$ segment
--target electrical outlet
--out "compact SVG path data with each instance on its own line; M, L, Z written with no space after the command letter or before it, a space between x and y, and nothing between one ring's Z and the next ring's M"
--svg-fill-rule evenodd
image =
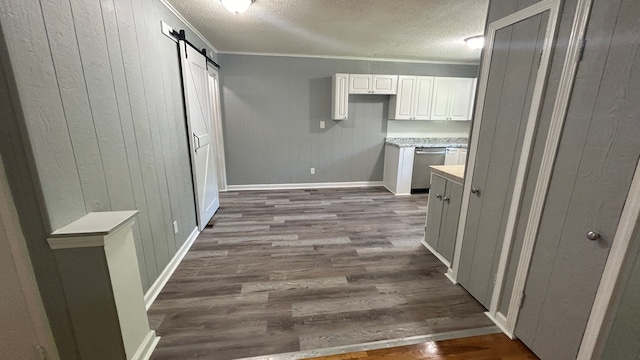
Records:
M314 175L315 173L315 168L312 167L310 170L310 174Z
M173 223L174 234L178 234L178 223L179 222L175 221Z
M325 128L325 124L326 125L324 120L321 120L320 123L320 128L323 129Z

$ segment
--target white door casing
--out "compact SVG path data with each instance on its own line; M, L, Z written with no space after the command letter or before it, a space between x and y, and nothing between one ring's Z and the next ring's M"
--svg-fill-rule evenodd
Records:
M209 97L212 123L213 124L214 146L216 157L217 170L218 190L223 191L227 190L226 172L226 168L224 148L222 120L220 101L220 94L219 75L217 70L213 67L209 67L208 71Z
M490 309L488 315L509 337L514 338L513 331L515 327L507 326L507 320L504 314L498 314L497 310L500 298L500 294L505 276L508 259L514 235L515 226L521 203L536 128L545 87L557 24L561 0L544 0L490 24L487 29L485 50L484 51L478 98L476 105L476 118L473 124L471 144L469 151L465 177L464 190L455 251L450 277L456 281L460 261L462 244L468 211L480 129L489 75L495 34L500 29L511 25L538 14L550 11L543 48L543 54L535 85L532 102L528 116L523 146L519 158L518 167L501 254Z
M197 51L181 40L179 43L184 97L187 121L187 128L195 196L197 222L199 229L203 230L219 206L218 187L217 182L213 127L210 106L210 98L207 65L207 61L204 55Z

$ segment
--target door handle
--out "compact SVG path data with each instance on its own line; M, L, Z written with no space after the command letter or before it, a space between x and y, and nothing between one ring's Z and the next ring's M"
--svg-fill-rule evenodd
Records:
M600 239L601 238L601 234L599 232L595 231L589 231L586 235L587 239L592 241L596 241Z
M196 151L201 147L200 142L200 138L194 133L193 132L194 142L194 151Z
M445 196L443 199L443 201L448 203L449 201L450 203L450 198Z
M437 199L441 199L444 197L440 194L437 194L436 197Z
M480 189L475 187L472 187L471 189L471 193L475 194L480 195Z

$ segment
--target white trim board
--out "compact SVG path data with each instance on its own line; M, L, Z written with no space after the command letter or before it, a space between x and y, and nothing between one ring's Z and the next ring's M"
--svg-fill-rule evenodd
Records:
M342 60L371 61L387 62L418 63L452 65L479 65L479 61L454 61L456 60L448 61L411 59L391 58L362 57L354 56L323 55L301 54L279 53L246 52L236 51L215 51L219 54L232 55L263 56L282 57L313 58L331 59Z
M190 235L161 273L144 295L145 308L148 311L155 300L189 250L200 233L196 226Z
M181 14L166 0L160 0L160 4L161 3L180 20L205 43L215 54L220 53L200 32Z
M567 112L580 57L581 47L581 41L585 36L592 0L579 0L572 27L567 54L564 62L550 124L533 198L517 269L507 315L507 329L514 333L520 310L521 295L524 290L527 278L544 206L560 141L561 134Z
M448 268L449 270L450 266L450 262L439 253L430 245L423 239L420 243L428 250ZM444 275L446 276L447 273L445 271Z
M361 181L359 182L337 182L315 183L300 183L278 184L261 184L239 185L227 185L227 191L263 190L301 189L310 189L333 188L346 188L369 187L383 187L383 181Z
M549 11L550 15L548 20L543 47L543 54L540 64L532 97L531 107L526 122L526 129L519 161L510 208L505 235L509 234L509 239L504 241L495 287L501 287L507 265L503 264L504 250L505 245L510 249L513 234L508 225L514 227L520 206L532 149L547 78L555 33L557 26L560 0L544 0L489 24L486 34L486 42L481 69L479 90L476 105L476 118L473 123L472 133L468 156L460 217L457 230L456 243L452 267L451 278L457 282L457 278L468 211L479 138L485 101L487 96L487 89L494 41L497 30L514 24L535 15ZM496 298L494 289L490 309L495 318L498 302Z
M151 329L147 334L134 355L133 354L132 360L148 360L151 356L156 347L159 342L161 337L157 336L155 331Z
M508 215L496 277L496 282L494 287L489 311L496 318L503 288L508 269L508 265L522 203L527 175L529 170L535 135L543 102L544 91L546 87L551 56L553 50L555 34L559 21L560 1L554 0L538 8L538 13L550 11L543 49L543 56L534 91L532 103L527 123L523 147L518 164L514 188ZM506 326L509 333L513 333L515 326L511 327L507 318ZM510 303L507 316L515 310ZM519 309L520 292L518 292L516 305ZM517 291L512 292L512 298Z

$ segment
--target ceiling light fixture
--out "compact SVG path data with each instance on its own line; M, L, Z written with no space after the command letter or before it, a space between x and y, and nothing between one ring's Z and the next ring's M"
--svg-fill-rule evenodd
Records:
M472 36L464 39L464 41L470 49L479 49L483 48L485 40L483 35L475 35L477 36Z
M224 7L228 10L233 13L238 14L242 13L246 11L253 1L254 0L220 0Z

